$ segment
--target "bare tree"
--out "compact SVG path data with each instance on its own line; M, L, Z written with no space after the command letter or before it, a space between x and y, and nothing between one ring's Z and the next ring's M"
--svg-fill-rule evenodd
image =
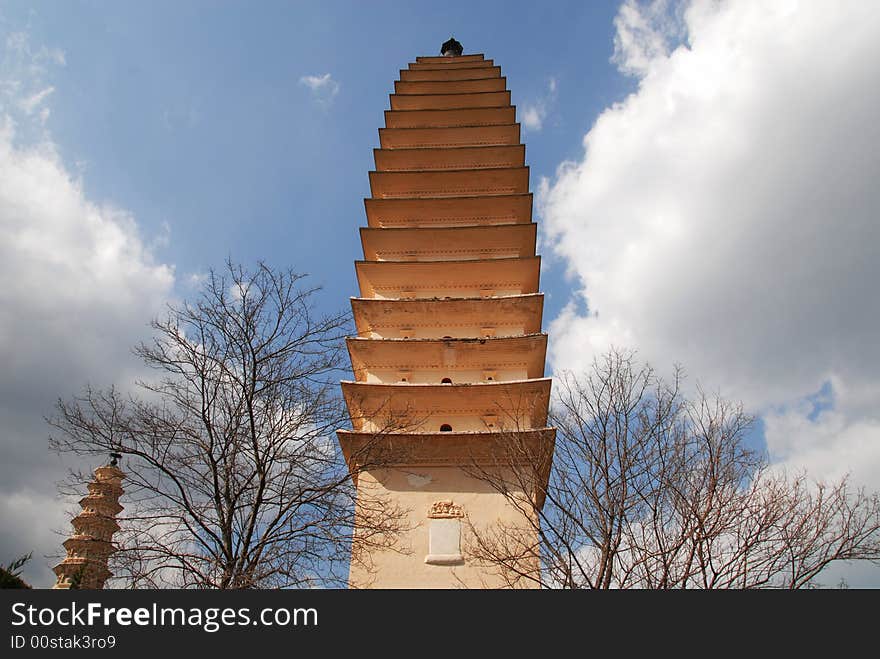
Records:
M340 457L333 431L348 422L338 390L338 369L342 364L342 339L348 326L347 314L319 315L314 308L316 289L302 287L304 277L291 271L275 271L262 264L252 272L228 262L224 273L211 272L196 301L168 307L167 317L153 322L154 340L136 347L135 352L157 376L137 382L139 395L90 388L74 399L58 401L50 444L56 451L101 457L112 451L126 455L125 506L112 569L120 583L128 587L254 588L344 584L349 557L366 553L352 543L393 544L402 516L389 502L361 497L357 515L364 532L355 540L351 533L355 494L351 473ZM373 459L365 445L356 462L367 468Z
M552 419L558 430L550 479L542 475L544 457L518 433L507 433L508 456L490 467L474 462L469 471L503 494L523 512L521 524L470 529L468 547L471 557L502 575L511 586L529 583L558 588L802 588L815 586L822 571L835 561L880 561L880 495L851 487L846 478L831 484L810 481L805 474L789 475L769 464L764 454L748 444L753 419L739 406L699 390L692 401L681 392L682 374L678 369L670 382L661 381L650 367L636 365L633 354L613 350L594 363L590 372L579 378L569 374L557 379Z

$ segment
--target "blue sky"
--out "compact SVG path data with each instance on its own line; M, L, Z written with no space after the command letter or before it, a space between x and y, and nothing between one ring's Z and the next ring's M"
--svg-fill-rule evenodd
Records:
M325 303L345 306L355 287L352 261L359 256L358 226L364 223L362 198L369 195L367 175L394 79L416 55L433 54L452 32L470 52L483 52L501 65L516 105L532 104L547 96L550 78L558 80L558 92L541 131L524 132L533 181L552 173L559 161L579 155L581 138L600 110L633 87L610 63L616 3L446 3L312 3L120 2L12 3L1 10L8 28L26 26L33 42L63 50L66 64L53 81L52 115L47 123L66 163L80 172L87 196L125 206L136 218L146 239L167 236L167 244L155 251L156 258L175 265L180 282L229 256L245 262L261 259L310 273L326 287ZM300 77L328 73L340 88L329 104L315 102ZM560 309L566 298L559 275L544 279L548 319Z
M764 442L775 467L880 488L880 298L875 291L880 275L880 133L876 119L880 93L880 4L858 0L630 0L599 2L20 2L0 3L0 282L0 449L0 522L0 561L33 549L38 557L55 551L65 519L51 483L63 473L63 461L46 453L46 416L58 396L69 396L85 385L130 382L139 372L128 348L146 335L148 322L169 299L189 296L206 269L227 259L292 267L324 286L321 305L344 310L356 288L353 261L361 256L358 234L379 129L397 73L418 55L434 54L449 35L500 63L519 113L536 202L550 368L579 370L610 345L634 348L663 373L679 362L695 382L743 403L759 417L757 441ZM880 570L848 572L850 583L880 586ZM43 559L27 574L38 586L52 582Z

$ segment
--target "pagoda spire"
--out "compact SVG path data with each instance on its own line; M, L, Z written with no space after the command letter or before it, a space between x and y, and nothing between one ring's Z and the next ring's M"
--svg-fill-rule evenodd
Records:
M450 37L450 39L442 44L440 49L441 55L450 57L461 56L463 52L463 47L461 43L457 41L454 37Z
M108 568L108 559L116 550L111 537L120 528L115 517L124 509L118 502L123 490L121 483L125 475L119 468L117 463L121 455L112 452L110 463L95 469L93 481L88 484L88 494L79 501L82 511L71 520L74 532L63 544L67 555L54 569L57 579L54 589L103 589L106 580L113 575Z

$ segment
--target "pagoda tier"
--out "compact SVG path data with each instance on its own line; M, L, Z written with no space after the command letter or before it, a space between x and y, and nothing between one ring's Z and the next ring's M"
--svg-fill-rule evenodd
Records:
M399 75L400 82L423 81L462 80L471 80L497 77L501 77L501 71L499 66L485 66L477 68L470 68L463 71L459 69L447 68L449 67L415 69L415 70L406 69L400 70Z
M415 560L405 552L379 552L370 556L379 573L374 579L352 564L351 585L413 586L417 587L496 583L478 566L468 564L460 551L454 519L466 515L472 522L524 524L520 510L467 471L477 458L502 470L523 459L535 466L532 484L518 483L540 502L548 474L555 430L547 427L551 380L543 376L548 337L541 332L543 296L538 292L540 273L526 155L506 79L494 62L479 55L420 57L396 81L374 155L375 171L369 172L371 198L364 200L368 226L360 229L364 260L354 262L361 297L351 300L358 336L346 340L355 380L340 383L354 430L339 430L339 441L361 492L376 487L409 511L412 532L401 542L415 550ZM382 459L360 459L365 449L378 449ZM459 52L453 39L442 50ZM430 548L425 525L430 526Z
M452 68L468 63L478 63L484 65L491 62L491 60L485 60L484 53L473 53L475 54L460 55L451 58L445 55L435 56L417 56L416 61L417 64L440 64ZM410 64L411 69L414 64Z
M487 77L489 78L469 79L425 80L419 81L396 81L394 87L396 95L423 95L430 94L434 95L487 92L506 92L506 78L502 77Z
M123 508L119 503L119 498L123 492L121 482L125 474L116 467L115 459L111 464L99 467L94 472L94 479L88 486L89 494L80 500L81 512L71 520L74 532L63 544L67 556L54 568L57 578L54 588L59 589L77 588L82 589L102 589L106 580L112 576L107 565L109 558L116 550L111 537L120 528L115 518Z
M473 260L415 261L356 261L356 269L361 297L399 298L468 297L501 295L506 296L533 293L537 292L540 268L540 257Z
M446 339L396 339L348 338L347 345L355 377L358 382L435 384L447 379L452 382L508 381L543 378L547 341L546 333L519 336ZM407 341L406 352L401 351L400 341Z
M462 432L387 433L378 438L375 433L341 430L337 432L346 462L353 468L359 463L366 462L371 451L379 445L383 451L391 451L396 464L412 466L448 463L451 458L457 461L467 458L486 459L503 459L508 452L510 434L497 430L488 431ZM535 447L552 445L555 433L553 427L516 431L519 439L535 443Z
M360 230L365 259L372 261L423 261L529 257L535 255L536 233L536 223L461 227L419 228L364 228Z
M369 227L401 227L472 226L531 222L532 212L532 194L527 194L508 195L452 197L379 199L373 198L364 200Z
M120 528L114 517L115 513L104 513L96 511L84 511L73 519L71 523L77 535L89 535L99 538L105 537L108 539ZM122 510L122 506L118 506L118 512ZM110 519L112 523L108 522Z
M475 147L464 146L453 148L447 148L440 152L433 148L375 149L374 156L377 168L382 171L409 171L486 169L512 167L523 167L525 160L525 145L513 145L491 146L484 145Z
M351 304L359 336L371 338L441 338L448 336L455 338L528 335L540 332L542 320L543 294L531 294L504 297L432 299L402 299L352 298Z
M436 94L390 94L390 106L392 110L431 110L492 107L510 105L510 91L501 92L471 92Z
M436 197L454 197L474 195L522 194L528 192L529 174L529 167L501 167L497 168L467 169L441 171L374 171L369 173L371 192L375 198Z
M453 63L429 60L423 61L419 61L409 64L409 69L414 70L436 70L440 69L451 70L457 70L494 67L494 60L480 60L476 59L470 60L463 60L460 58L456 58L457 61Z
M401 111L389 110L385 111L386 128L443 128L508 125L516 123L515 107L471 107L448 109L434 109Z
M502 425L507 428L532 429L546 427L551 382L549 378L501 382L473 382L461 384L401 384L367 383L342 381L342 391L356 431L375 432L399 430L393 424L398 423L408 432L439 432L447 424L451 430L466 431L481 431L493 425Z
M545 481L549 477L550 459L555 436L555 428L541 428L508 432L498 429L464 432L387 433L379 435L375 433L344 430L336 431L344 458L355 475L359 466L377 459L377 454L384 461L392 460L395 464L410 467L443 465L469 462L483 465L508 461L516 462L544 452L545 460L538 467L543 473L540 479ZM517 454L510 451L511 439L514 435L521 451Z
M505 146L520 144L520 124L502 124L493 126L474 126L419 128L392 128L380 129L379 135L381 149L396 149L454 147Z

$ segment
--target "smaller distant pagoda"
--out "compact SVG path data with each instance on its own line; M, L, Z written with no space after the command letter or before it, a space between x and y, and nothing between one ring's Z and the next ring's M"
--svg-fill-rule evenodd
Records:
M72 519L73 533L63 544L67 555L54 569L57 579L54 589L103 589L106 580L113 575L108 568L108 559L116 550L111 537L120 528L115 518L124 508L118 503L123 490L121 483L125 475L116 464L121 455L113 453L109 464L97 468L94 472L94 479L88 486L89 493L79 501L83 512Z

